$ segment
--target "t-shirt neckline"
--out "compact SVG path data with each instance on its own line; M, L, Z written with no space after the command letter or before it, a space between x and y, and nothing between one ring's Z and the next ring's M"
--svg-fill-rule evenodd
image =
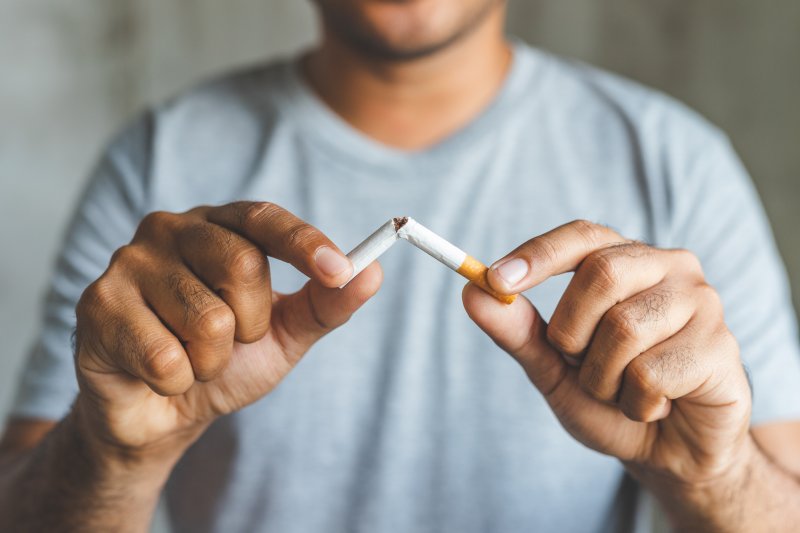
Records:
M304 79L300 65L302 54L284 64L283 78L285 85L284 101L280 109L296 120L304 139L336 158L343 159L349 165L373 167L385 172L395 168L424 167L437 166L452 163L452 158L477 140L493 131L492 125L512 111L522 98L532 98L535 86L531 81L537 66L535 55L527 45L512 39L511 44L513 56L503 84L490 104L462 128L428 148L416 151L408 151L389 146L369 137L345 121L324 103Z

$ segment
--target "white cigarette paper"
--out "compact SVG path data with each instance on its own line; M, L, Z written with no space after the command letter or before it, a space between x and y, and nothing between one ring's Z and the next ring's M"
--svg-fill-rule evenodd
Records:
M341 288L345 286L356 276L391 247L400 239L406 240L432 257L471 281L496 298L508 304L513 303L516 296L499 294L491 288L486 278L488 268L479 261L413 219L406 217L397 217L388 221L354 249L348 255L354 267L353 275Z
M347 285L350 281L391 247L399 238L395 225L394 218L380 227L371 235L348 254L354 268L352 276L341 288Z

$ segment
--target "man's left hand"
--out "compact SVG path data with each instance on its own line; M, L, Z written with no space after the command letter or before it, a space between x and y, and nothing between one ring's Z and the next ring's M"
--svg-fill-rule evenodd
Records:
M540 390L565 428L580 442L600 452L620 458L633 470L658 474L682 483L703 483L725 474L741 461L749 443L750 390L735 339L724 323L722 304L716 292L706 283L698 258L686 251L658 249L624 238L608 228L578 220L526 242L490 269L489 281L497 291L508 294L522 292L558 274L575 272L548 325L526 297L507 307L470 284L464 291L464 305L471 318L499 345L520 363L535 386Z

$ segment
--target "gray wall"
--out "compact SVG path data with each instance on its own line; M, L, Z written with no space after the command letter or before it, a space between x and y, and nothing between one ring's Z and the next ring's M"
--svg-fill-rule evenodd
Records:
M218 70L296 49L313 40L315 24L307 0L71 0L0 0L0 340L0 415L4 414L20 361L36 327L37 307L62 228L90 165L108 136L145 104L157 101ZM800 91L800 4L795 0L667 0L643 2L639 0L511 0L511 31L534 43L614 70L666 91L689 103L729 132L755 178L770 215L795 285L795 294L800 294L800 242L794 234L800 220L800 211L795 205L800 197L800 106L796 101Z

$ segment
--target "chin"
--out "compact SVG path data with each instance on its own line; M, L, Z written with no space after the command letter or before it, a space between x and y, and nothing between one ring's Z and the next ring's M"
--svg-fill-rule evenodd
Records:
M326 31L364 53L387 59L404 60L417 58L432 54L454 42L481 24L494 10L504 4L504 0L316 0Z

